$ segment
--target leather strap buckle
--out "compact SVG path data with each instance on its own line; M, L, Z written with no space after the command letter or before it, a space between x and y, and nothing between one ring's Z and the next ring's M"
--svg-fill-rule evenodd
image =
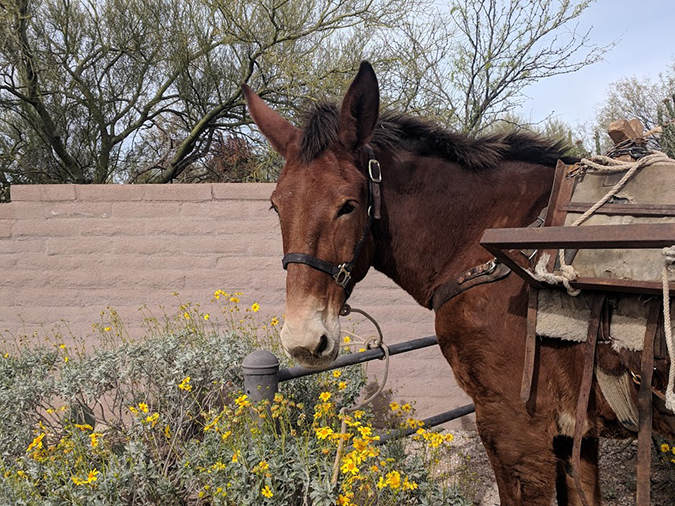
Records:
M333 276L337 284L343 288L347 289L346 288L351 278L351 273L347 268L347 264L343 263L337 267L338 270Z
M374 183L381 183L382 179L381 172L381 167L379 161L375 159L370 159L368 163L368 167L369 175L371 179Z

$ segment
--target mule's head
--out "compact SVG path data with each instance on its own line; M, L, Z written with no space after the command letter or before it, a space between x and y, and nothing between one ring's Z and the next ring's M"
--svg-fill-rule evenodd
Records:
M282 234L284 255L300 253L337 266L352 260L356 244L365 239L348 284L344 288L329 274L304 263L289 263L287 267L285 323L281 332L282 344L288 354L304 366L318 368L326 366L337 356L340 345L339 312L353 284L365 276L372 259L373 241L367 229L369 196L367 144L372 137L379 114L379 92L376 77L370 64L363 62L338 111L328 108L311 116L304 129L297 129L269 107L245 84L243 88L251 116L275 150L285 158L286 162L271 198L272 205L279 215Z

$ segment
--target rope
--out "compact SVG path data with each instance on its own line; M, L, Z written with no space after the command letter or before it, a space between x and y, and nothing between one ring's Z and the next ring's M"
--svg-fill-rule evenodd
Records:
M670 360L670 365L668 381L666 392L666 408L675 413L675 393L674 389L675 383L675 344L672 333L672 325L670 311L670 298L668 276L668 271L675 272L675 245L668 248L663 248L664 264L662 276L663 298L664 326L665 337Z
M675 161L671 160L668 156L661 152L656 151L634 162L621 161L605 156L596 156L589 159L584 158L578 163L576 173L584 173L588 171L600 173L613 173L628 170L618 183L604 196L569 226L578 226L586 221L602 206L619 192L633 177L641 169L654 164L667 162L675 165ZM558 249L558 257L560 268L560 274L548 272L547 267L550 255L543 255L535 267L534 272L530 272L534 279L553 285L562 283L570 296L577 296L582 292L569 284L579 276L573 266L567 264L565 260L565 249Z
M339 474L340 464L344 447L344 440L347 433L347 414L352 413L364 407L373 401L384 389L388 376L390 355L389 350L383 339L383 335L380 327L374 318L364 311L345 304L341 310L340 315L346 316L353 312L362 315L372 322L377 331L378 335L364 339L356 334L349 332L348 333L360 341L349 345L352 346L358 344L368 349L383 348L384 356L381 360L385 361L384 371L381 383L376 391L370 396L362 401L351 407L343 407L340 411L340 418L342 419L337 451L333 469L333 473L331 483L336 485Z

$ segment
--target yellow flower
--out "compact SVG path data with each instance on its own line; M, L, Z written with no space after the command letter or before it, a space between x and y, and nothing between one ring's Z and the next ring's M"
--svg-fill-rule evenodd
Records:
M332 394L329 392L323 392L319 395L319 399L324 402L326 402L331 398Z
M347 383L344 381L342 381L338 383L338 388L339 390L343 390L347 387Z
M211 316L207 313L208 314L205 314L203 318L204 318L205 321L208 321L210 317Z
M278 318L274 317L273 317L270 323L272 327L278 325L279 321Z
M256 302L257 303L253 303L252 307L251 305L251 310L254 312L258 312L260 308L259 304Z
M231 461L234 463L238 462L239 458L239 451L238 451L233 454Z
M405 477L404 481L402 486L403 490L414 490L418 488L418 487L417 483L413 481L409 481L408 477Z
M109 326L106 326L104 329L104 331L109 332L113 329Z
M350 502L350 500L347 496L343 496L341 493L338 497L337 502L338 506L349 506Z
M333 377L335 378L339 378L341 376L342 372L339 370L334 370L332 373Z
M46 434L44 432L34 438L33 442L30 444L26 450L27 452L33 449L33 448L40 449L43 447L42 439L44 438Z
M139 403L138 405L138 409L143 412L146 413L148 413L148 405L145 403Z
M269 469L269 464L265 461L267 460L264 460L260 462L258 466L260 470L264 471Z
M145 421L146 423L150 423L152 428L154 428L157 423L159 417L159 413L156 412L146 417Z
M224 441L228 439L231 434L231 431L227 431L221 435L222 440Z
M138 413L138 409L136 407L132 406L131 406L128 408L130 412L136 414Z
M394 402L390 403L390 409L393 411L397 411L400 407L398 403L397 402Z
M100 472L95 469L93 469L93 470L89 472L86 481L87 483L91 483L97 481L97 476L99 473Z
M75 427L83 431L88 430L93 430L93 428L91 425L87 424L74 424Z
M66 347L66 345L62 343L63 344L61 344L58 346L62 349L65 349Z
M400 487L401 483L401 479L399 471L393 471L388 473L387 472L385 479L385 483L391 487L394 490Z
M91 447L93 448L97 447L99 444L99 439L104 435L101 433L92 433L91 435L90 433Z
M244 394L235 399L235 401L236 405L240 407L245 407L251 404L246 394Z
M343 339L344 343L350 343L352 341L350 337L350 336L345 335Z
M232 298L231 296L229 300L234 303L238 303L239 302L239 298L233 296Z
M167 424L164 429L164 434L166 439L170 439L171 437L171 433L170 426Z
M316 429L316 434L319 439L325 439L329 436L333 434L333 430L329 427L322 427L318 429Z
M350 474L355 475L359 473L359 468L358 468L356 463L352 458L348 457L344 459L344 463L341 467L342 472L345 474L352 473Z
M372 430L371 427L367 427L363 426L362 427L358 427L357 429L363 438L367 438L368 437L372 434Z
M8 352L4 354L4 358L9 358L9 354Z
M401 406L401 410L405 412L410 412L412 409L411 405L407 403L406 403Z
M270 498L274 495L272 491L268 485L267 485L262 489L261 493L264 497L269 498Z
M281 403L283 400L283 396L282 394L277 392L274 396L274 402L279 403Z
M665 453L669 451L670 450L670 446L668 444L664 443L660 446L661 452Z
M190 384L191 377L187 375L178 386L181 389L187 391L191 391L193 387Z

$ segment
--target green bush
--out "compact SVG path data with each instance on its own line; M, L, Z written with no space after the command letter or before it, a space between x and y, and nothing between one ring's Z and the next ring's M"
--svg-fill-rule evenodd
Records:
M268 504L283 505L466 504L439 469L450 456L452 436L428 431L412 418L412 406L392 404L392 414L419 431L413 438L378 446L372 425L373 412L359 411L347 417L348 434L340 434L340 407L354 405L367 379L360 365L284 383L273 401L255 405L240 391L243 381L240 365L247 354L262 346L272 349L285 362L277 343L278 318L262 322L257 304L241 310L238 294L230 295L218 290L214 295L214 317L197 305L181 304L177 312L156 317L144 307L146 337L132 340L116 312L109 308L94 327L102 339L94 346L56 334L38 343L21 339L6 347L0 360L0 431L1 462L0 501L9 504ZM340 460L337 485L331 482L339 439L347 446Z

